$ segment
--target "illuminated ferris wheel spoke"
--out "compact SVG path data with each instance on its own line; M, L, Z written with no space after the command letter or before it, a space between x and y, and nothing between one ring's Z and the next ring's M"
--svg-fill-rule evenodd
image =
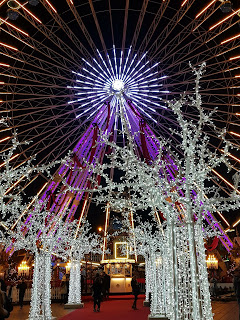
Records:
M130 48L128 50L127 56L123 67L122 74L125 74L125 70L127 65L128 65L129 58L131 50L131 45ZM119 78L122 79L122 76Z
M136 58L137 58L137 54L135 54L133 58L132 57L131 62L129 66L128 67L127 71L126 71L124 76L125 78L128 74L129 70L131 70L132 65L133 65ZM123 77L121 80L125 81L124 80Z
M195 17L196 19L203 15L203 13L207 11L209 8L214 9L215 9L215 6L212 6L218 1L216 0L212 0L202 9L201 10L201 11L197 13L196 17Z
M91 70L92 69L97 73L100 71L98 70L92 65L87 61L84 59L83 60L89 67L90 65ZM105 71L103 71L104 73L104 75L99 74L99 75L103 80L104 81L108 81L107 77L108 77ZM89 71L87 69L83 69L87 72Z
M143 40L140 45L139 50L140 53L146 52L147 50L148 45L151 40L154 33L162 18L164 14L164 13L168 6L170 2L170 0L164 0L166 1L162 1L156 14L152 22L152 23L147 31L145 36Z
M24 18L35 28L39 31L59 49L65 56L70 56L73 60L72 59L72 64L76 64L76 61L80 61L81 60L81 56L74 50L55 34L50 30L43 24L40 25L36 23L37 22L33 19L32 19L24 12L25 13L20 13L22 16Z
M135 71L131 77L130 73L126 78L125 81L126 83L130 83L135 81L146 72L147 72L152 68L149 68L143 72L139 74L139 72L150 62L148 61L136 71ZM153 69L155 66L154 64ZM132 77L132 81L131 79ZM139 76L136 76L137 75Z
M180 44L186 40L186 34L185 30L192 29L192 26L196 23L194 20L189 23L189 25L185 26L184 29L162 48L161 50L164 51L164 50L168 52L168 54L166 58L168 59L174 56L176 54L170 54L175 51L177 46L181 48L181 50L189 48L198 48L199 44L199 39L195 39L188 41L188 43L183 46ZM219 35L228 30L229 27L233 26L232 21L231 19L225 27L225 29L221 28L218 33L214 32L204 31L206 32L201 32L200 37L204 40L200 43L208 43L208 42L213 40ZM188 49L188 54L192 53L194 49ZM206 17L204 17L204 23L209 17L210 19L210 15ZM195 32L196 28L198 28L193 26ZM160 55L161 51L157 53ZM201 24L203 23L202 21Z
M54 20L65 33L69 38L73 44L74 44L77 49L77 51L81 52L82 55L88 58L90 57L90 54L83 44L82 44L80 40L64 21L59 15L56 11L51 9L53 8L47 4L46 1L42 0L39 1L42 3L42 4L47 10Z
M151 46L150 45L149 51L149 55L153 58L155 59L159 57L158 52L159 49L163 44L164 39L168 39L171 33L176 27L179 22L180 24L180 22L186 14L195 1L196 0L189 0L186 6L181 7L171 19L169 22L158 36L157 38Z
M115 49L115 45L113 45L113 49L114 59L115 73L115 78L119 78L118 74L117 65L116 54Z
M104 39L102 33L98 20L97 15L94 8L92 0L88 0L91 10L94 20L97 30L102 46L103 50L104 50L105 54L107 54L107 50Z
M146 54L145 52L139 61L138 61L136 65L132 68L130 73L128 75L129 68L122 80L125 81L127 81L128 78L129 80L129 78L134 71L139 65L140 63L141 65L141 61L145 58ZM130 64L130 66L129 69L131 66Z
M102 67L96 60L97 59L93 59L93 60L105 75L107 78L110 76L110 79L113 80L113 78L111 74L108 69L109 68L106 69L108 73L108 75L106 72Z

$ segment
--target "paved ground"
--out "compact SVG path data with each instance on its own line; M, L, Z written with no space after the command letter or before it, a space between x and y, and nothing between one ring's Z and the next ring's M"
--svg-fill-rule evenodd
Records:
M239 320L238 310L238 306L236 301L232 301L230 302L213 302L213 308L214 316L214 320Z
M239 320L238 313L238 306L236 301L232 301L230 302L213 302L213 304L214 320ZM11 320L26 320L28 317L29 309L29 305L24 305L23 309L21 310L18 306L14 306L14 309L8 319ZM59 319L65 315L73 311L71 310L67 310L62 307L64 306L57 303L53 303L52 306L53 316L57 317L57 319ZM121 304L121 300L119 300L118 303ZM89 319L84 319L87 320ZM108 319L111 320L113 319Z

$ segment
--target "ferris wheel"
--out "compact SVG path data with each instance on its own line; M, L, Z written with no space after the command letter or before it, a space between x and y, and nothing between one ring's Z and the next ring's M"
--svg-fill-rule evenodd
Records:
M206 71L201 80L201 92L204 110L209 111L218 108L213 116L214 123L218 129L226 127L228 140L238 147L240 135L239 127L240 123L238 114L240 92L238 83L240 76L239 66L240 8L236 1L210 0L202 4L195 0L167 0L155 1L149 0L137 1L85 0L80 2L75 0L18 0L1 0L0 5L1 36L0 47L0 62L1 108L3 116L8 117L9 127L1 130L5 149L13 131L17 130L19 141L31 141L30 145L22 146L17 155L12 161L17 165L36 155L36 164L44 163L61 158L70 150L77 152L82 145L82 155L91 160L96 156L103 158L103 150L91 151L97 132L96 127L111 132L123 126L120 113L124 113L127 126L132 133L143 129L167 139L172 137L169 129L177 126L174 114L167 108L167 101L177 98L183 93L194 94L194 77L189 62L195 67L206 61ZM231 180L225 173L214 171L212 180L229 194L234 187ZM210 136L210 148L217 148L221 153L221 140L210 126L205 130ZM186 119L197 120L197 113L193 107L187 106L185 110ZM238 171L240 161L236 152L229 155L233 169ZM33 176L31 182L40 179L44 183L44 177ZM224 226L230 227L229 222L221 215ZM176 142L172 139L173 148ZM125 137L120 137L122 143Z

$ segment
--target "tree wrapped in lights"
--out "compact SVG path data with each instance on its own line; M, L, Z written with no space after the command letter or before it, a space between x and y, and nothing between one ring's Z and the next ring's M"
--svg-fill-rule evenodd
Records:
M12 232L8 231L11 238L9 237L8 249L12 247L16 250L24 249L30 251L34 254L34 269L32 290L31 297L31 304L29 316L29 320L38 319L48 320L52 319L51 304L51 256L55 255L63 259L67 260L67 252L69 249L69 237L71 237L71 230L73 230L76 225L75 223L66 223L63 221L61 216L54 216L45 209L45 204L37 201L30 216L24 221L20 221Z
M68 298L68 303L64 306L67 308L80 308L84 306L81 300L81 261L84 257L85 254L91 253L98 254L96 253L102 254L101 241L100 237L96 234L90 233L90 226L88 222L84 222L81 227L76 229L75 233L69 241L70 247L70 254L69 252L71 266L70 269L69 293Z
M1 170L0 175L0 186L1 184L0 193L0 221L1 227L7 230L15 227L20 218L27 209L27 205L24 203L22 195L23 191L20 184L24 180L30 180L32 173L44 173L48 178L52 178L51 169L56 165L63 161L56 161L45 165L35 166L33 163L34 158L32 156L16 166L12 165L12 161L18 156L18 149L31 143L30 141L19 142L16 131L14 131L12 137L8 137L4 139L9 142L4 146L4 150L0 151L0 157L2 161L0 165ZM7 126L7 119L2 119L0 122L0 126Z
M145 270L146 298L144 304L148 305L150 301L150 292L151 294L150 317L155 318L157 317L164 318L172 313L173 307L173 286L171 273L172 267L172 259L170 259L169 250L169 243L162 225L160 225L158 221L142 221L138 215L135 220L134 230L126 216L124 222L127 228L129 237L127 239L130 248L136 248L137 255L142 255L145 260Z
M97 198L98 202L109 202L111 208L122 211L127 211L130 207L133 212L149 208L157 211L161 211L166 220L166 235L170 247L169 258L172 262L172 281L174 285L174 307L173 314L169 313L168 317L175 320L189 317L198 320L213 320L212 315L206 265L206 260L204 244L203 221L208 221L208 214L217 211L221 212L239 208L240 204L239 197L236 193L236 189L229 197L221 197L219 188L205 185L212 179L212 173L220 164L225 164L230 168L227 157L231 145L225 138L225 130L217 133L222 142L222 152L212 151L210 140L204 129L209 126L215 128L211 118L212 114L206 114L201 107L201 97L199 93L199 85L205 66L204 64L198 69L193 69L196 76L195 96L191 97L184 95L178 100L169 102L169 106L175 115L178 125L177 130L172 130L172 134L177 136L179 143L178 147L179 153L169 150L168 142L158 139L158 156L147 163L138 159L133 140L125 125L124 132L128 137L128 145L122 148L108 141L108 137L102 135L102 143L108 144L114 151L110 158L110 164L97 164L90 166L91 170L105 179L106 187L98 187L99 196ZM123 175L120 182L113 182L107 173L112 166L122 171ZM174 159L174 166L175 174L173 178L169 176L166 169L170 165L165 156L166 152L171 154ZM195 121L190 121L184 117L183 109L186 105L194 109L196 114ZM127 190L129 194L129 199L121 195ZM239 177L235 178L235 188L238 187Z
M59 161L37 167L33 165L33 158L28 159L22 163L16 166L12 165L12 161L17 155L17 149L31 142L18 142L17 133L13 132L12 138L7 137L8 145L6 145L4 150L0 152L0 156L2 160L0 176L0 182L1 186L0 195L0 207L1 205L0 220L1 227L0 234L0 241L5 247L7 252L11 254L17 250L22 249L31 251L34 255L34 271L30 313L29 319L52 319L51 310L51 254L65 255L66 242L63 249L63 239L67 240L66 229L60 217L53 217L46 209L46 203L38 202L36 196L30 203L34 203L34 207L26 219L25 215L28 211L22 196L22 189L20 182L25 179L29 180L32 173L44 172L49 177L51 177L51 168L61 162ZM7 120L2 119L1 125L7 126Z

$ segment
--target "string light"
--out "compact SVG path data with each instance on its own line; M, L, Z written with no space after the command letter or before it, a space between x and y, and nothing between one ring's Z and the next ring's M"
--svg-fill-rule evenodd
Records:
M209 30L212 30L218 26L222 23L229 19L240 12L240 8L239 10L235 11L234 12L223 19L221 20L217 23L210 27Z
M213 4L218 0L214 0L212 1L201 11L197 14L195 18L197 19L200 15L201 15Z
M206 261L207 265L207 268L212 269L218 269L218 261L215 257L214 255L209 255Z
M14 29L18 31L28 37L29 37L29 34L17 27L5 20L0 18L0 22L1 21L6 24L8 25Z
M240 34L237 35L232 37L225 40L220 43L223 44L224 44L235 39L239 38L240 36Z
M42 24L42 21L39 19L31 12L24 6L26 5L23 5L16 0L14 0L19 6L20 7L24 10L32 17L38 22L41 24Z

